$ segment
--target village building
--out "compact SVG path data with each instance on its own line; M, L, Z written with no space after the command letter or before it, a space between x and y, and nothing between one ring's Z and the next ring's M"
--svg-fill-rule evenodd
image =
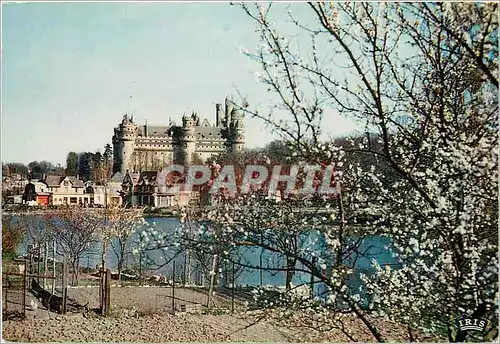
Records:
M123 203L121 195L121 185L123 178L123 174L118 172L113 175L109 182L104 185L96 185L90 182L89 182L89 193L91 189L94 196L94 205L102 207L106 207L107 206L111 207L122 206Z
M131 187L132 183L130 177L136 177L132 174L128 173L129 177L124 179L123 188L124 192L122 194L131 200L131 206L148 206L157 208L178 207L184 207L199 201L199 192L191 191L183 191L181 187L178 192L172 193L168 193L167 179L167 175L165 171L161 170L162 171L146 171L141 173L137 181L133 187Z
M35 188L35 186L33 182L29 182L25 187L24 192L22 196L22 202L23 204L32 205L36 205L37 194Z
M115 173L111 178L111 179L106 186L105 191L107 198L108 205L115 206L121 206L123 202L121 195L122 188L123 174L121 173Z
M122 181L122 193L121 191L122 200L126 205L134 206L139 204L138 196L135 192L137 183L139 182L140 177L140 173L133 173L127 170Z
M85 193L85 186L83 181L77 176L76 177L72 176L47 176L43 182L47 185L47 192L52 194L52 205L71 205L76 206L78 205L83 206L93 204L94 200L93 194Z
M2 189L5 190L18 190L22 193L24 189L29 182L29 180L24 177L20 174L13 174L11 175L2 177Z
M106 193L105 186L101 185L95 185L94 187L93 185L94 197L94 205L99 206L105 206L106 204Z
M36 205L43 206L47 206L51 204L52 200L52 196L50 192L48 192L48 188L46 184L40 181L32 181L30 182L34 185L36 196Z
M7 202L10 204L22 204L23 202L23 195L12 195L14 196L10 196L7 198Z
M48 186L42 181L34 180L30 180L26 186L23 193L22 198L22 203L27 205L34 206L49 206L52 202L52 194L48 190Z

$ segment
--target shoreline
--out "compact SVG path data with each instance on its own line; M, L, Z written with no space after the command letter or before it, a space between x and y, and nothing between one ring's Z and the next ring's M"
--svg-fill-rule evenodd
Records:
M11 216L34 215L40 215L58 213L67 209L49 209L43 210L39 209L30 211L11 211L2 209L1 212L2 216ZM152 213L146 212L142 212L142 216L145 218L152 218L156 217L169 218L177 218L180 216L173 214ZM80 210L89 212L96 211L103 211L103 208L79 208Z
M159 214L143 213L143 217L146 218L154 218L158 217L165 218L179 218L179 216L178 215L168 214Z

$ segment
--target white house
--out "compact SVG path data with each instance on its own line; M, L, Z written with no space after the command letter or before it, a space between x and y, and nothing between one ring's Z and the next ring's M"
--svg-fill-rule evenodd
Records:
M80 177L68 176L65 177L61 176L47 176L44 182L48 193L52 193L52 203L55 205L87 205L93 203L93 195L91 194L85 193L85 186L83 181L78 178Z

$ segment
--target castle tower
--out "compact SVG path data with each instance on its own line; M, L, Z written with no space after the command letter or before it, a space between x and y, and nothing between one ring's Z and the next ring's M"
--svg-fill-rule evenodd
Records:
M228 98L226 96L225 103L225 117L226 125L229 126L231 122L231 115L233 110L233 106L232 101Z
M216 105L216 122L215 124L218 128L221 125L223 118L222 104L218 103Z
M243 117L239 111L233 108L230 115L231 121L231 149L233 153L239 153L243 152L244 148L245 138L245 132L244 128Z
M130 167L130 162L132 155L134 151L135 142L137 134L137 126L127 114L125 114L118 128L115 129L115 134L113 138L114 154L115 152L114 160L118 171L118 165L120 173L125 173Z
M184 164L190 164L192 160L192 156L195 151L195 142L196 144L195 135L195 117L193 112L193 116L182 116L182 144L181 151L183 159Z
M113 152L113 163L112 172L115 173L121 170L121 161L120 156L121 158L120 151L121 143L119 137L119 129L115 127L114 129L114 133L112 138Z

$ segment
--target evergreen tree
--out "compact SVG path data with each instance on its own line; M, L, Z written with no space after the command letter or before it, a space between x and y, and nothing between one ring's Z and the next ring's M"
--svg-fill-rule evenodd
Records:
M78 168L78 172L80 179L85 180L91 180L92 176L93 166L93 154L94 153L90 152L79 153L78 160L79 163Z
M67 156L66 163L66 174L70 176L74 176L78 174L79 166L79 161L78 154L74 152L69 152Z

